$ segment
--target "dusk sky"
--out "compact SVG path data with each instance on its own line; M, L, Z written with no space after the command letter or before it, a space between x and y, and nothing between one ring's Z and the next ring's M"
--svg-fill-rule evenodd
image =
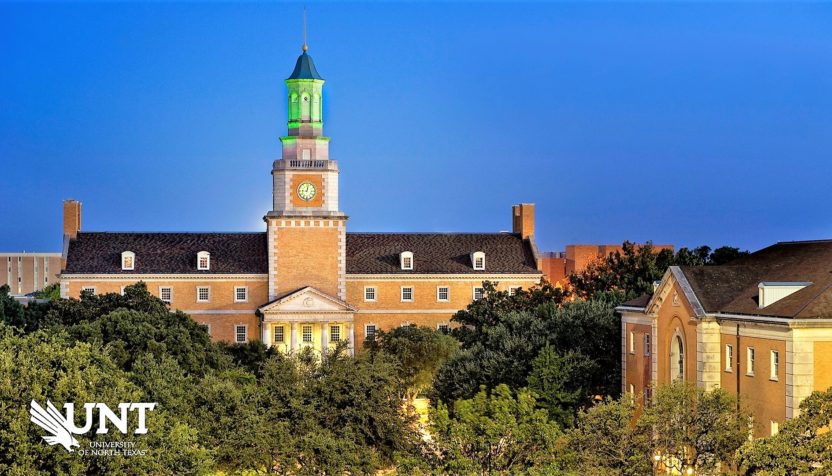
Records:
M324 133L332 138L330 153L341 168L340 200L351 231L497 231L510 229L510 205L524 201L537 203L536 239L542 251L561 250L568 243L619 243L625 239L688 246L731 245L754 250L777 241L832 238L832 4L487 3L328 4L309 3L309 51L324 79ZM302 4L38 4L0 4L0 251L61 251L61 199L74 198L83 202L83 228L88 231L266 231L261 217L271 208L271 163L279 157L279 137L286 134L285 78L291 73L302 42Z

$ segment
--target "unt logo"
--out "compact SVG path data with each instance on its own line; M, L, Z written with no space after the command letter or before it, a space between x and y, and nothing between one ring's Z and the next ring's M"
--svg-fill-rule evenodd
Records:
M93 411L97 409L98 413L98 426L95 434L105 434L109 431L108 422L124 435L128 433L128 418L129 412L135 410L137 415L137 427L133 434L146 434L148 431L146 427L146 412L154 409L157 403L120 403L118 407L119 411L118 415L114 412L104 403L87 403L83 405L86 415L85 425L81 427L75 426L75 412L74 403L64 403L64 415L47 399L45 410L36 401L32 400L30 404L30 420L51 435L42 437L50 445L60 444L69 452L74 451L72 447L80 447L79 443L73 435L85 434L91 430L95 421L93 417Z

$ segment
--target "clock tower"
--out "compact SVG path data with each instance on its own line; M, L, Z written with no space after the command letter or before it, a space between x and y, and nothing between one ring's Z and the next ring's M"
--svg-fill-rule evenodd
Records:
M288 134L280 138L282 145L282 157L273 163L273 208L264 218L267 224L269 253L269 298L274 299L307 286L344 301L346 297L345 279L346 225L347 216L338 209L338 166L336 161L329 159L329 138L323 135L322 108L322 88L324 83L304 43L302 54L298 57L294 70L286 81L288 105Z

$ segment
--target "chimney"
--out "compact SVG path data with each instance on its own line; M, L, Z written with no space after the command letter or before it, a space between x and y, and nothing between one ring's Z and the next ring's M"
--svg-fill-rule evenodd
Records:
M520 234L523 239L526 239L534 235L534 204L530 203L521 203L512 207L512 213L513 233Z
M81 228L81 202L75 200L69 199L63 201L63 234L71 239L75 239Z

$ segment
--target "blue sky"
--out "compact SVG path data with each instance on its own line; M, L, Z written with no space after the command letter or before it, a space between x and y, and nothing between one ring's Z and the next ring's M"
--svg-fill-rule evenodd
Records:
M719 4L615 3L500 4L494 3L309 4L309 50L325 80L324 131L332 138L331 155L341 166L341 204L352 231L498 231L510 228L510 205L521 201L537 203L537 241L543 250L560 250L567 243L617 243L626 239L686 245L734 245L753 250L779 240L832 238L832 4ZM84 229L92 231L264 231L262 219L271 202L271 162L279 156L279 136L286 134L284 84L300 51L302 4L128 4L37 4L0 4L0 250L58 251L61 237L61 199L73 197L84 202Z

